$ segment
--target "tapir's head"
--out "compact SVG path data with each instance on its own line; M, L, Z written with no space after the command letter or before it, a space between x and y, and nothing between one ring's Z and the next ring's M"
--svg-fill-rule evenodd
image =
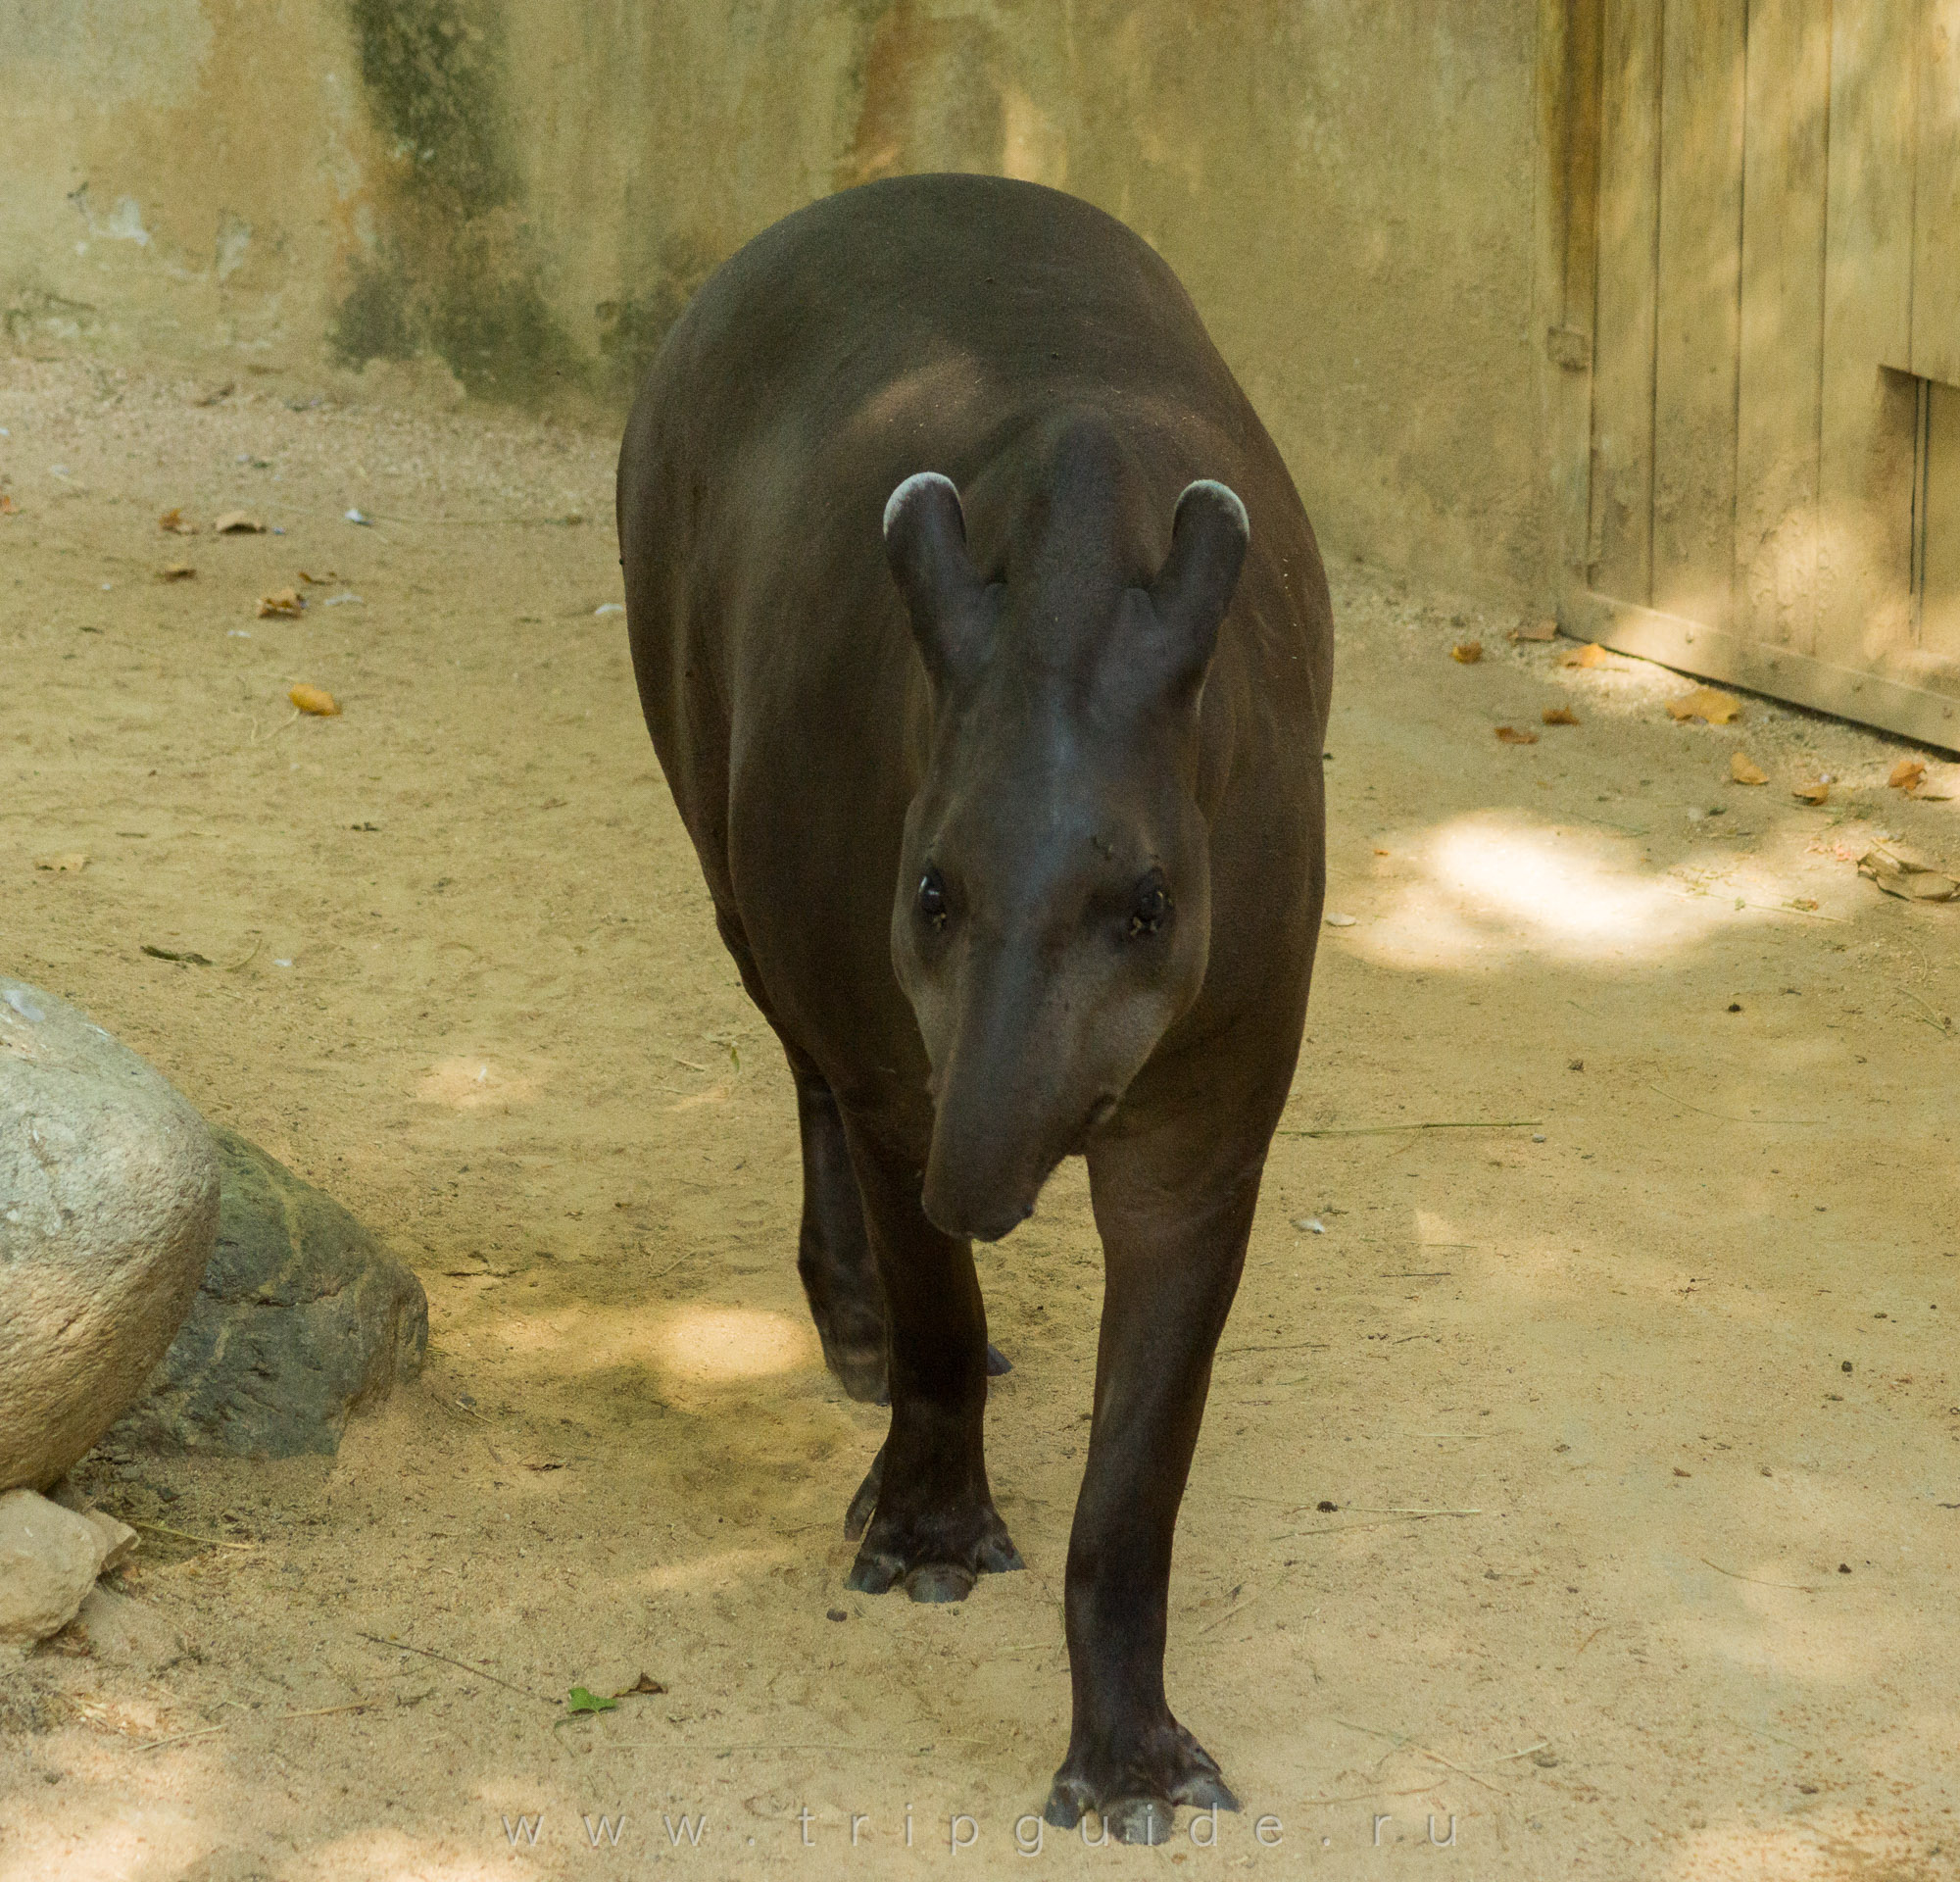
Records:
M960 494L947 477L921 472L893 491L883 524L889 562L905 598L933 694L932 740L923 782L909 808L892 927L893 961L929 1054L936 1121L922 1198L927 1216L945 1232L994 1241L1027 1217L1049 1173L1111 1114L1167 1029L1196 1000L1205 972L1210 929L1208 833L1196 797L1200 691L1250 538L1241 500L1218 482L1193 482L1176 502L1167 556L1152 568L1122 530L1163 538L1113 504L1107 479L1093 479L1073 517L1066 486L1040 498L990 581L969 559Z

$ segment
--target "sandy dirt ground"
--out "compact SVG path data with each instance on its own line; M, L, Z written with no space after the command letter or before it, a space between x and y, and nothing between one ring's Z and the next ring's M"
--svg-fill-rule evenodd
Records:
M979 1258L996 1339L1015 1363L990 1404L991 1474L1027 1567L946 1609L848 1594L841 1518L882 1428L822 1371L792 1265L799 1200L793 1095L774 1044L742 994L636 712L611 527L612 440L246 376L231 392L20 360L0 371L0 966L80 1004L190 1095L356 1210L417 1268L431 1300L429 1366L325 1461L91 1459L79 1482L145 1531L120 1630L69 1634L0 1668L0 1878L429 1878L1251 1870L1278 1875L1926 1882L1960 1871L1960 912L1886 899L1854 867L1882 832L1960 858L1960 807L1887 789L1898 742L1749 699L1734 725L1676 724L1663 709L1693 682L1627 660L1572 669L1573 643L1510 643L1516 619L1338 566L1330 911L1304 1052L1223 1351L1179 1537L1168 1664L1173 1705L1221 1761L1247 1808L1153 1851L1096 1850L1054 1830L1023 1860L1068 1716L1058 1587L1090 1400L1100 1268L1079 1164L1057 1174L1032 1222ZM666 1688L574 1719L568 1689L615 1694L645 1673ZM298 718L285 699L300 680L337 695L340 718ZM300 619L260 619L257 597L292 585L310 598ZM215 537L230 508L262 516L268 534ZM1960 794L1960 767L1930 754L1929 785ZM1740 749L1771 781L1729 781Z

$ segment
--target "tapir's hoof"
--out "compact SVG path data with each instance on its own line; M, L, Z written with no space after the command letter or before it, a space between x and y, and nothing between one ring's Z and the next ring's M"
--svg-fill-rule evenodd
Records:
M829 1368L853 1401L869 1404L889 1404L885 1351L882 1344L874 1346L851 1346L825 1341L824 1356Z
M1239 1802L1224 1781L1216 1763L1183 1727L1173 1722L1150 1735L1151 1743L1135 1755L1070 1758L1057 1773L1043 1814L1049 1824L1063 1829L1074 1828L1089 1811L1097 1812L1110 1841L1157 1845L1169 1839L1176 1805L1198 1809L1239 1810Z
M969 1595L980 1573L1018 1571L1024 1564L997 1512L987 1506L976 1514L907 1520L878 1514L871 1521L848 1579L848 1586L861 1593L882 1594L902 1584L913 1601L931 1603L959 1602ZM874 1503L883 1453L853 1505L854 1517L868 1495ZM965 1540L956 1540L954 1531L965 1531Z
M987 1347L986 1358L986 1372L991 1377L998 1377L1011 1372L1013 1368L1011 1362L990 1342Z

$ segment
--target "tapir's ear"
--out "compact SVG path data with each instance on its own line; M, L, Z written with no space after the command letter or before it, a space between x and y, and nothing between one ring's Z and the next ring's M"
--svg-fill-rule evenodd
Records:
M1235 492L1220 482L1206 479L1191 482L1180 495L1174 515L1170 552L1148 593L1169 639L1171 660L1179 677L1191 684L1200 678L1214 649L1217 631L1233 596L1250 541L1250 523L1245 506Z
M942 672L956 661L963 633L971 628L966 604L983 586L967 555L962 508L957 487L940 472L922 471L907 477L893 490L884 511L883 533L888 564L906 602L917 641L931 670Z

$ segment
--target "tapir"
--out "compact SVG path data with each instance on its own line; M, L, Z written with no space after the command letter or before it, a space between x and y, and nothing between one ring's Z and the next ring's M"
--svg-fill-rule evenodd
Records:
M1173 1533L1269 1147L1296 1070L1324 894L1323 749L1331 674L1331 605L1313 532L1280 455L1165 261L1121 223L1076 197L1022 181L952 173L880 180L817 201L760 233L710 277L663 341L632 410L618 465L617 520L632 657L646 722L710 893L719 934L787 1057L801 1121L803 1199L798 1266L828 1363L854 1398L890 1401L888 1436L847 1516L854 1589L949 1602L1022 1560L993 1502L982 1440L991 1353L971 1244L1008 1236L1063 1158L1083 1157L1105 1268L1091 1428L1064 1573L1073 1727L1044 1815L1066 1828L1093 1810L1118 1841L1162 1841L1178 1806L1238 1808L1216 1762L1168 1709L1163 1671Z

